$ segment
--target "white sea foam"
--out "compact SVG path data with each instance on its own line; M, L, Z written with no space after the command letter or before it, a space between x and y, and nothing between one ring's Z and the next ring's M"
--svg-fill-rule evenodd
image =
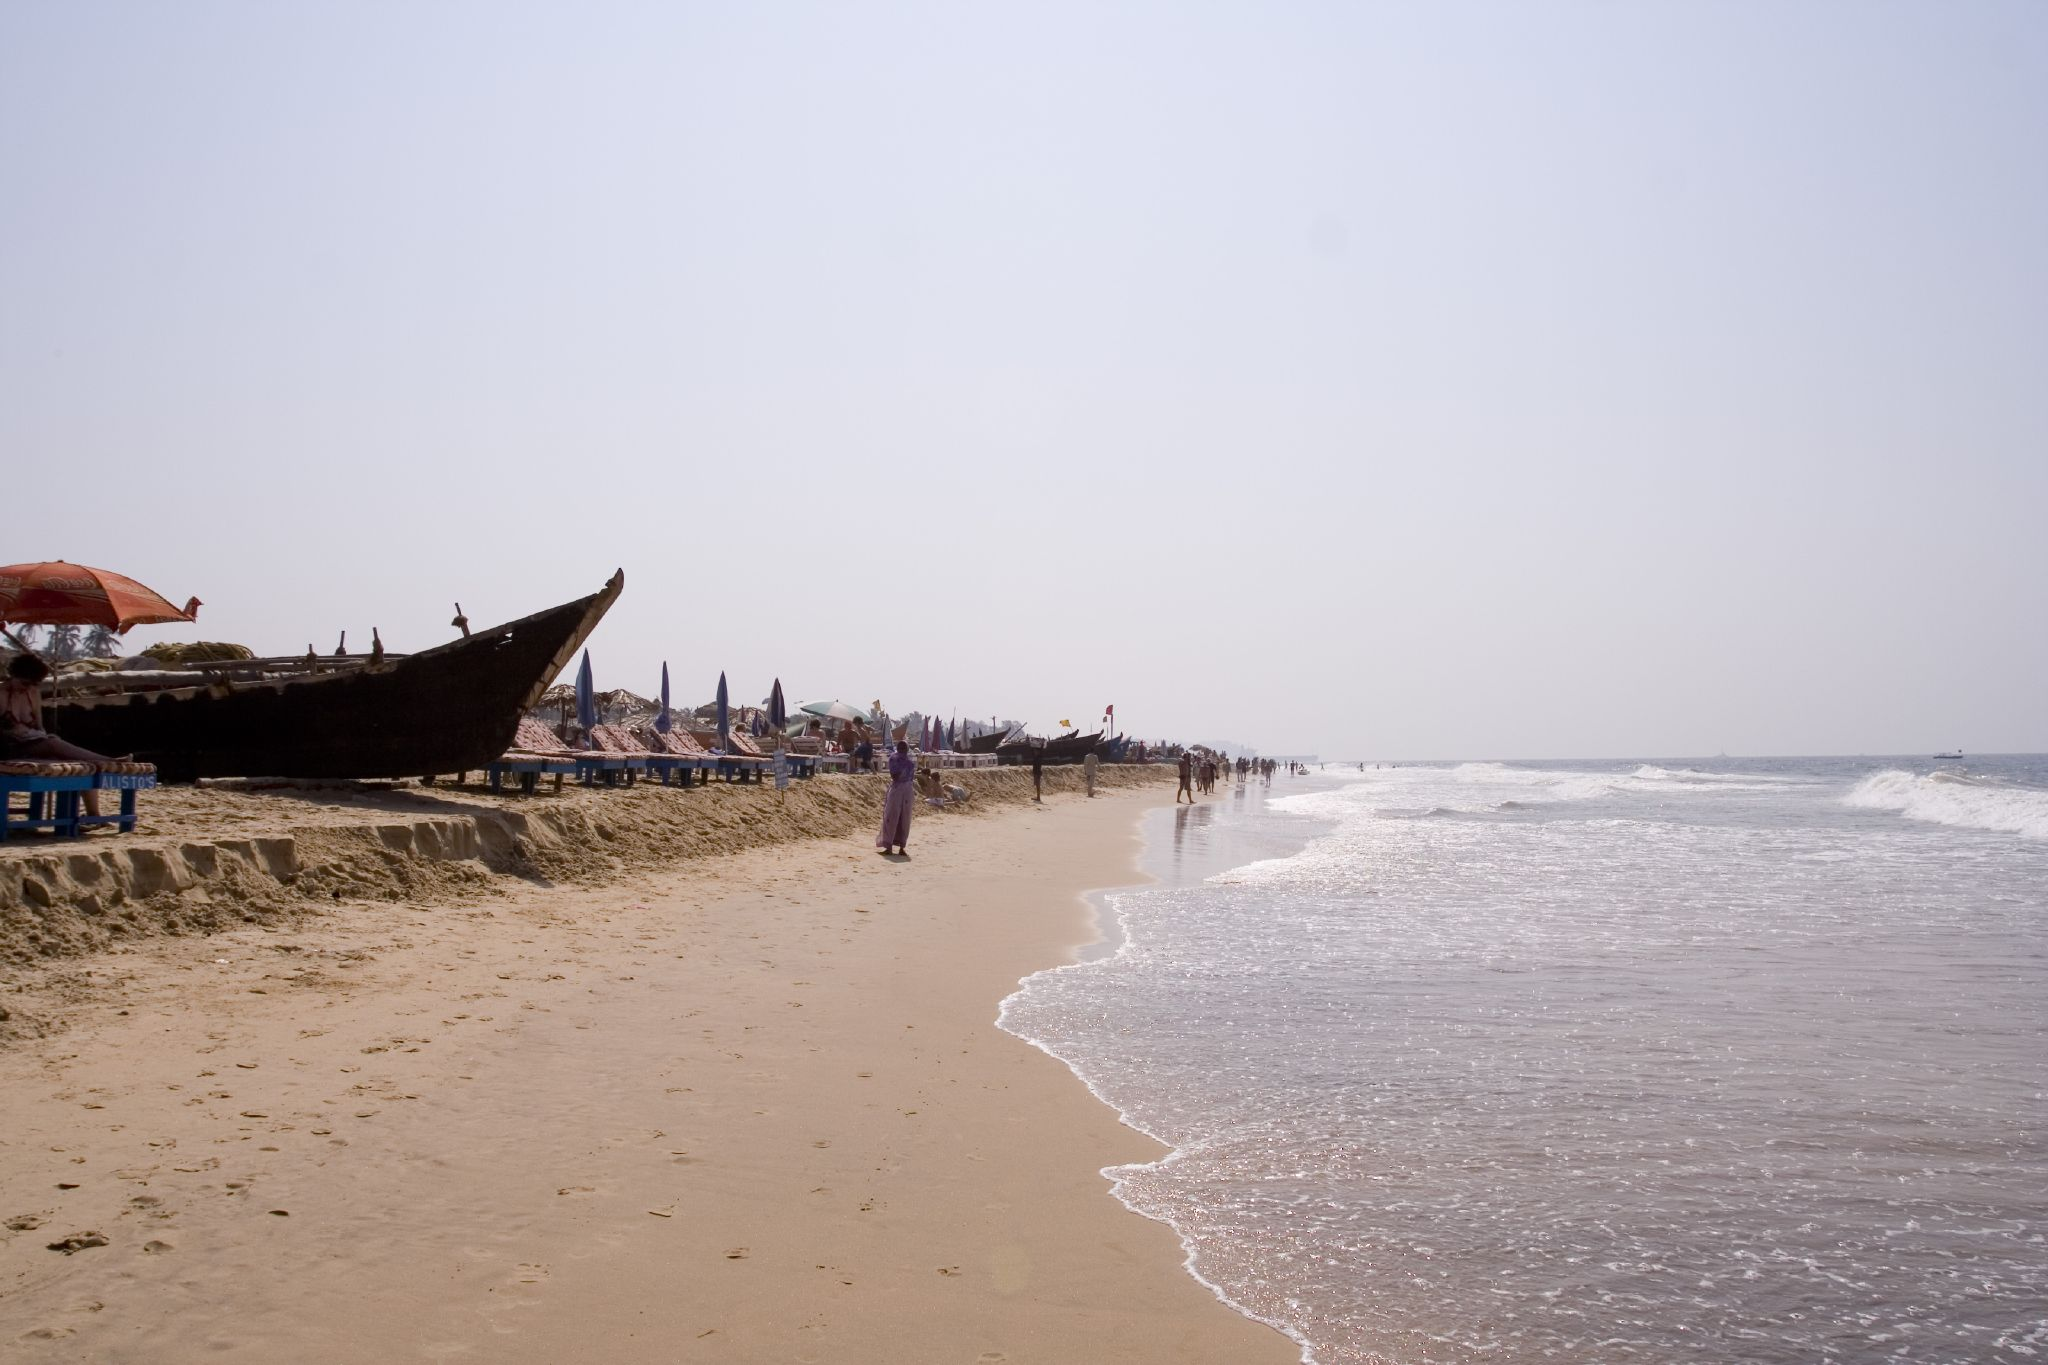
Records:
M1858 808L1891 811L1911 819L1958 827L2019 834L2031 838L2048 839L2048 790L1948 771L1924 775L1893 769L1867 776L1844 798L1845 804Z
M1637 766L1631 776L1639 780L1666 783L1699 784L1751 788L1809 785L1804 779L1794 777L1744 773L1710 773L1690 768L1676 771L1649 764Z
M1578 771L1514 766L1496 762L1468 762L1449 767L1418 766L1376 770L1360 775L1337 774L1343 785L1335 789L1274 799L1273 809L1323 817L1341 817L1366 808L1385 818L1412 818L1424 814L1508 812L1540 805L1643 796L1707 796L1727 792L1762 792L1811 785L1802 779L1759 774L1676 771L1644 763L1625 771Z

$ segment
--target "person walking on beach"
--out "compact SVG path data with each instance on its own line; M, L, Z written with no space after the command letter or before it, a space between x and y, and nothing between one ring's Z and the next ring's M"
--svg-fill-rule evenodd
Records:
M1086 795L1091 798L1095 797L1099 760L1097 754L1092 751L1085 756L1083 763Z
M1179 785L1176 796L1176 805L1180 804L1182 795L1186 797L1189 804L1193 804L1195 799L1192 787L1193 765L1190 753L1184 750L1179 757L1178 766Z
M877 841L877 851L887 856L892 847L896 854L907 857L907 839L914 805L916 765L910 756L907 741L898 741L888 763L890 782L882 826Z

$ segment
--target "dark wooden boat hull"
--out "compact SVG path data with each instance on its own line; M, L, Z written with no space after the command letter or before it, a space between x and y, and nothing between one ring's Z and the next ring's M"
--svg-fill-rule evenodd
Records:
M597 593L419 653L340 672L56 701L44 708L49 729L67 740L104 754L128 754L156 764L162 781L186 783L200 777L391 778L479 769L506 750L522 714L557 677L624 588L620 571Z
M991 732L983 735L965 738L959 741L957 747L958 751L971 754L994 754L1003 743L1007 732Z
M1042 749L1042 761L1047 764L1069 764L1081 762L1087 754L1094 751L1101 738L1101 731L1085 736L1070 732L1065 735L1045 741L1042 746L1022 739L1004 743L995 751L999 764L1027 764L1031 761L1034 750Z
M1070 734L1048 741L1046 748L1046 761L1070 763L1080 761L1089 753L1094 751L1102 736L1100 731L1087 735Z

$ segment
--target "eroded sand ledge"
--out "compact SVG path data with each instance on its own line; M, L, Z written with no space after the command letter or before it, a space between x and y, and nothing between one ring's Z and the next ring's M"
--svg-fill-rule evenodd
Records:
M1050 1058L992 1027L997 1003L1024 973L1058 962L1089 930L1080 889L1132 878L1136 815L1172 790L1150 785L1096 799L1003 806L1000 819L921 819L906 864L876 856L865 814L840 837L771 842L765 825L706 826L760 845L728 858L635 862L633 806L601 806L610 873L573 886L490 870L482 857L426 866L483 868L444 895L331 901L326 913L268 917L203 936L143 934L16 974L24 1007L63 1013L65 1030L0 1049L10 1120L0 1135L0 1353L28 1361L500 1361L1189 1362L1293 1362L1293 1345L1224 1308L1183 1271L1174 1235L1110 1199L1102 1166L1159 1155ZM874 797L819 789L848 819ZM45 1244L90 1232L107 1241L66 1256Z
M527 798L452 787L169 788L146 794L137 833L123 837L103 833L78 842L25 838L0 847L0 967L102 950L125 939L213 931L238 923L291 918L349 899L409 899L489 892L502 877L543 884L594 884L674 861L805 839L842 836L879 819L887 779L865 776L794 782L784 800L758 786L715 785L685 791L644 782L630 789L564 791ZM965 807L921 812L942 820L987 813L1030 800L1029 772L1012 768L948 773L972 793ZM1102 768L1103 788L1157 784L1170 769ZM1049 793L1079 790L1078 769L1050 769L1045 776Z

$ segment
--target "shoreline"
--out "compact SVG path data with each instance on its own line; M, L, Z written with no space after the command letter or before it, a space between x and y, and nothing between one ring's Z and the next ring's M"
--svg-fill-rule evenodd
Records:
M1183 1158L1184 1149L1148 1128L1100 1088L1078 1061L1062 1057L1050 1041L1025 1031L1011 1021L1011 1006L1024 998L1033 982L1050 974L1085 967L1112 959L1133 941L1122 910L1114 907L1115 898L1126 893L1189 885L1189 875L1181 865L1177 836L1171 856L1166 849L1171 830L1162 815L1167 806L1155 800L1140 815L1136 838L1143 852L1129 883L1089 889L1085 894L1097 937L1078 946L1068 961L1031 973L1003 1000L996 1027L1059 1063L1083 1086L1094 1101L1115 1115L1119 1124L1151 1141L1160 1151L1153 1158L1103 1168L1112 1198L1132 1213L1170 1228L1182 1250L1181 1270L1230 1311L1263 1326L1290 1342L1297 1361L1313 1361L1313 1344L1288 1325L1266 1317L1234 1299L1221 1284L1205 1275L1198 1264L1198 1250L1187 1231L1162 1213L1148 1212L1125 1196L1132 1172L1166 1167ZM1236 866L1247 849L1220 856L1208 849L1191 879L1198 883L1206 874ZM1228 808L1212 796L1201 819L1210 819L1209 812ZM1260 790L1248 786L1224 788L1235 795ZM1176 821L1196 807L1173 807ZM1295 852L1314 837L1304 830ZM1262 849L1261 856L1274 857L1273 849Z
M45 969L81 979L85 1000L69 1033L0 1052L18 1122L0 1152L0 1217L38 1224L2 1233L0 1331L31 1359L555 1360L599 1351L621 1360L1298 1361L1289 1339L1227 1307L1187 1270L1177 1233L1114 1200L1103 1170L1165 1150L1124 1125L1063 1062L992 1025L997 1005L1030 973L1072 957L1093 926L1084 891L1136 881L1135 817L1170 789L1144 788L1009 807L1001 820L930 819L921 809L907 865L878 858L865 831L700 860L590 888L520 887L503 896L358 904L296 923L140 942ZM43 1244L90 1230L110 1243L64 1257Z

